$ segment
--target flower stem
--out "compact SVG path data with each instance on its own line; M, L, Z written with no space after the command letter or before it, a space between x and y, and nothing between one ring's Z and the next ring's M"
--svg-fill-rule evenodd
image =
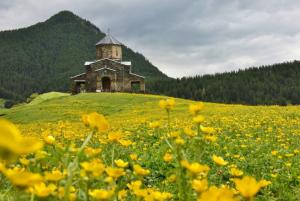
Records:
M200 124L199 123L195 124L197 125L197 134L199 138L200 135Z
M69 200L70 188L72 184L72 181L74 173L78 167L79 159L79 157L81 153L87 145L95 132L95 130L93 130L87 137L79 149L76 156L72 162L70 163L69 164L67 169L68 173L68 177L65 186L65 191L64 200L68 201Z
M86 201L89 201L89 190L90 186L89 181L87 181L86 186Z
M170 148L172 150L174 150L173 146L171 144L168 139L168 136L170 136L171 129L170 120L170 112L171 111L167 110L168 122L168 134L167 136L164 132L164 137L167 144Z
M181 164L182 158L183 160L182 153L179 146L177 146L177 155L178 169L177 173L178 179L178 189L179 187L178 195L179 201L187 201L187 196L186 185L184 169L182 168Z
M112 162L112 167L114 167L114 162L115 148L115 144L113 144L112 151L112 160L111 164Z
M35 198L34 193L31 193L31 196L30 201L34 201Z

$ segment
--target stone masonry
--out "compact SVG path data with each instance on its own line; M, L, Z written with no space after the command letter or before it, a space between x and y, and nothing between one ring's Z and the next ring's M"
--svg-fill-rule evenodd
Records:
M109 34L108 33L105 37L96 44L96 60L89 62L85 62L85 73L84 73L71 77L72 83L71 89L73 94L84 92L145 92L145 84L144 77L131 72L131 62L127 61L122 61L122 44Z

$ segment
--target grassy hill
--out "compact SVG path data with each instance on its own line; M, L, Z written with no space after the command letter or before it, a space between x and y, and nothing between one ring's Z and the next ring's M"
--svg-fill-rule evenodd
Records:
M214 128L214 132L198 131L193 116L188 109L190 104L196 104L193 100L175 99L175 105L170 113L170 132L168 129L168 117L166 111L158 106L158 101L168 98L163 96L117 93L90 93L71 96L67 94L52 92L38 96L31 104L20 105L6 110L0 109L0 115L16 123L24 135L35 136L43 139L49 135L56 137L58 145L46 145L45 150L49 153L45 159L31 159L34 163L27 169L43 172L45 167L38 169L36 163L47 164L48 171L57 167L66 168L66 158L71 154L66 147L75 142L80 145L90 131L83 124L80 119L81 115L95 111L103 114L108 120L111 127L112 134L121 133L122 138L130 139L134 143L127 148L107 141L107 132L102 132L94 136L89 146L102 149L100 156L108 167L111 163L114 157L127 161L131 164L125 173L129 175L126 181L116 183L121 187L126 186L128 179L136 179L136 175L132 173L132 165L137 163L150 170L150 174L143 178L145 186L150 185L155 188L172 193L176 197L179 189L176 183L167 180L178 169L176 158L169 162L164 162L163 157L166 152L171 153L176 156L164 140L166 135L173 146L177 146L185 153L184 157L190 162L196 162L202 164L207 164L210 168L207 178L209 184L219 186L223 184L234 188L232 166L242 170L242 175L249 175L259 180L265 179L272 183L266 187L262 188L256 196L255 201L276 200L298 200L300 193L299 171L300 160L299 139L300 121L300 106L281 107L277 106L252 106L206 103L200 112L205 118L201 125ZM0 190L0 195L3 200L28 200L31 195L25 193L16 195L12 188L8 190L3 186L8 186L6 179ZM83 181L75 171L73 183L76 189L84 188ZM196 200L196 196L188 182L184 187L190 196L190 200ZM213 155L221 156L227 163L223 165L219 165L211 159ZM130 160L129 154L136 153L139 158L138 162ZM185 178L187 182L192 179L192 174L187 174ZM176 145L178 138L184 141L180 145ZM81 155L80 160L92 160ZM48 200L58 201L59 199L54 197ZM98 181L91 186L96 189ZM57 185L63 185L63 180ZM153 129L153 124L158 125ZM135 197L130 198L135 201Z
M95 111L102 113L109 117L114 119L128 115L134 118L141 115L141 116L146 117L154 112L157 117L163 113L157 106L157 102L164 96L146 95L119 93L92 93L80 94L72 96L68 94L53 92L44 94L40 95L31 102L31 103L14 107L12 109L6 110L4 117L12 120L17 123L49 122L54 122L62 120L75 121L79 121L82 114ZM191 101L178 99L179 108L181 112L186 109L188 103L193 102ZM154 108L151 112L150 108Z
M104 37L104 33L93 24L68 11L61 11L44 22L38 23L29 27L16 30L0 31L0 98L23 100L34 92L41 93L52 91L68 91L70 83L69 77L75 75L84 71L83 63L86 61L95 59L95 43ZM132 68L133 72L144 75L148 81L154 78L160 78L167 77L147 60L142 54L135 52L128 47L123 46L123 60L132 60Z
M66 93L54 92L48 92L50 93L41 94L28 104L22 104L9 109L2 110L1 114L5 117L17 123L54 122L64 120L75 122L79 122L82 114L95 111L103 114L110 118L116 119L121 117L120 122L123 116L127 116L126 120L140 117L153 119L161 117L164 112L158 106L158 101L168 97L164 96L121 93L83 93L72 96ZM277 112L281 114L284 112L292 117L298 117L298 112L296 112L300 107L300 106L289 106L285 107L275 106L248 106L232 104L205 103L206 106L202 114L209 116L206 118L211 119L216 115L225 117L226 118L233 118L237 115L248 114L247 116L257 116L265 114L264 109L267 112ZM189 116L187 111L188 105L195 102L195 101L183 99L176 99L176 108L174 111L174 115L179 118Z

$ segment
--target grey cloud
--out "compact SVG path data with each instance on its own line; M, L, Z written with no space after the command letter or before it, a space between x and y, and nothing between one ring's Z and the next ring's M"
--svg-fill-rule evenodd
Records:
M17 28L30 25L46 19L60 10L70 10L90 21L104 31L110 28L113 34L117 38L130 47L142 53L163 71L169 75L177 77L191 75L229 71L256 65L269 64L290 60L299 59L300 55L300 27L297 22L300 17L300 1L294 0L279 0L271 1L249 0L232 0L228 1L222 0L150 0L146 1L136 0L54 0L50 2L29 0L0 0L0 29Z

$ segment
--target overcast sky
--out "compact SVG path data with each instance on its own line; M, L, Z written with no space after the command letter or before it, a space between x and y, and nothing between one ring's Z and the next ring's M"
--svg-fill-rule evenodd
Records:
M178 77L236 70L236 69L300 59L300 0L294 0L164 0L51 0L47 1L41 0L0 0L0 30L14 29L28 26L45 20L61 10L69 10L93 23L103 31L110 29L112 34L120 41L134 50L142 53L155 65L159 67L163 72L173 77Z

